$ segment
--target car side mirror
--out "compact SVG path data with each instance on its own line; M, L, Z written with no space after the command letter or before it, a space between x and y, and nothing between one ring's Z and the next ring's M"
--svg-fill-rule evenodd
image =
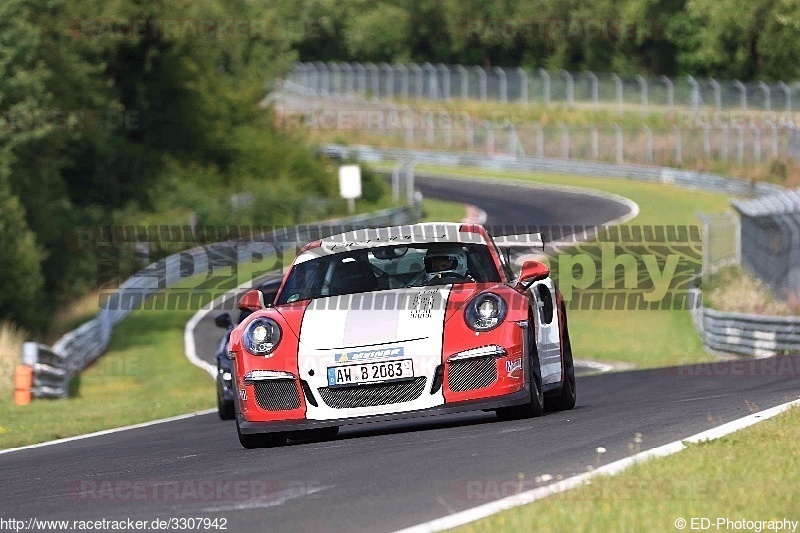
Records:
M241 310L255 312L265 308L263 294L258 289L249 289L240 299L237 306Z
M214 320L216 326L223 329L227 329L231 328L233 324L231 316L229 313L225 312L216 316Z
M526 289L535 282L547 278L550 274L550 269L545 264L538 261L525 261L522 268L518 284L519 285Z

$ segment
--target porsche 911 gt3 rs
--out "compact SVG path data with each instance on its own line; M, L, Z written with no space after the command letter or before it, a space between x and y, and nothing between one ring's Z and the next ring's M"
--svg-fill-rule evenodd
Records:
M265 306L259 290L248 291L239 302L240 309L253 312L231 332L229 348L235 389L235 416L239 439L244 448L279 445L296 436L335 436L340 425L475 410L495 410L501 419L538 416L546 409L571 409L575 404L575 381L565 305L546 265L536 261L525 261L518 276L513 273L508 260L483 226L476 225L434 223L354 231L318 240L303 247L284 277L273 306Z

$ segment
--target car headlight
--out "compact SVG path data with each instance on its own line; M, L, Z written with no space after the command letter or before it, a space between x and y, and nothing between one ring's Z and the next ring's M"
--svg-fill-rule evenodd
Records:
M476 331L487 331L493 329L503 322L506 316L507 310L507 306L505 302L499 295L492 293L484 293L477 296L468 304L465 316L467 325L472 329Z
M259 318L251 322L246 328L243 338L243 343L246 350L253 355L263 356L267 356L272 353L279 343L281 338L281 329L277 322L269 318Z

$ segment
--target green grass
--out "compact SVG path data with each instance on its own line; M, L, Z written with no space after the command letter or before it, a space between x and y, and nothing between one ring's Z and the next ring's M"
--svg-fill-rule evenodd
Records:
M425 198L423 202L423 222L458 222L465 218L466 213L464 204L453 202L445 201L429 198Z
M693 445L678 454L633 466L619 475L594 478L590 487L581 487L531 504L507 511L457 529L461 532L518 531L680 531L674 525L676 520L708 517L713 521L709 531L733 531L724 527L716 529L716 517L725 517L735 520L799 520L797 501L797 474L800 470L800 456L796 444L800 439L800 409L794 408L783 414L717 440ZM685 530L692 531L690 522Z

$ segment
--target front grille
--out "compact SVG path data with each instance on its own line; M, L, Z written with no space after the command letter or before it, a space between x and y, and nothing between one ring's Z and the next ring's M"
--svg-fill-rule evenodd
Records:
M449 364L448 382L450 390L457 392L478 389L486 387L490 385L497 379L496 358L489 355L489 357L477 357L453 362Z
M275 380L259 381L254 384L255 396L257 404L263 409L272 411L296 409L300 406L300 399L295 381L286 379L287 380Z
M317 389L324 402L329 406L336 409L364 407L390 404L411 401L420 397L424 389L426 381L426 377L419 377L412 380L393 383L387 383L349 387L326 387Z

